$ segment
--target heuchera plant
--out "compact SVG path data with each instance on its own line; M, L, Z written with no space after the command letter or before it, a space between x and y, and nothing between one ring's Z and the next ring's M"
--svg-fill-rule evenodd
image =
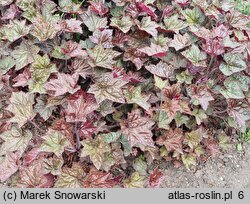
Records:
M199 163L225 149L233 136L242 134L249 128L250 110L250 67L250 16L246 1L214 0L53 0L0 0L1 15L0 26L0 182L13 187L163 187L165 177L162 163L171 162L177 167L184 165L190 171Z

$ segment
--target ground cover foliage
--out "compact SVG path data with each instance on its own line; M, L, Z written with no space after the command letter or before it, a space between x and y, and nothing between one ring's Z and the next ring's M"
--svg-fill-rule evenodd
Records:
M1 15L0 29L0 182L13 187L164 187L164 171L160 164L166 162L173 163L177 168L184 165L188 170L194 169L196 165L226 149L232 138L246 133L249 127L250 111L250 71L249 67L250 57L250 6L247 1L213 0L78 0L0 0Z

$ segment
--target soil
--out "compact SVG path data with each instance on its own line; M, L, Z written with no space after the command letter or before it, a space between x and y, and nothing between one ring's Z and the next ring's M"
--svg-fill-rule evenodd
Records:
M202 165L198 165L195 171L191 172L187 170L183 167L177 169L172 165L167 166L165 171L166 177L165 187L172 188L174 187L179 188L189 188L193 187L209 188L213 187L224 188L250 188L250 161L249 163L250 155L250 144L244 144L244 149L241 153L236 151L235 145L231 145L229 149L224 153L220 153L217 157L211 158L205 163Z

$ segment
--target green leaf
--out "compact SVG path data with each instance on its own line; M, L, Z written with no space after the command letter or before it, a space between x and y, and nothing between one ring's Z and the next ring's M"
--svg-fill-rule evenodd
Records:
M196 7L192 9L186 9L182 11L183 16L187 19L186 20L190 26L191 25L202 24L205 19L205 15L202 12L198 7Z
M104 101L100 103L100 105L98 109L102 115L102 116L106 117L105 116L114 112L115 110L116 109L112 106L113 104L113 102L108 100L104 100Z
M107 143L111 143L117 141L121 134L119 130L118 132L111 132L103 134L99 134L98 137L104 138L102 139Z
M192 115L195 116L196 121L199 126L201 124L203 120L207 118L207 115L206 115L204 110L202 109L195 109L192 111Z
M151 95L142 95L141 92L141 87L139 86L136 87L132 87L128 89L124 90L124 95L126 99L127 103L132 104L134 103L140 106L146 110L149 110L150 106L150 104L146 102L149 100L150 96Z
M225 151L228 150L228 149L230 145L230 140L228 136L223 132L222 133L218 135L219 147L223 150Z
M193 76L188 73L187 71L184 71L176 75L176 80L177 78L178 82L182 83L191 84L192 82Z
M242 84L237 80L232 79L228 79L224 81L224 84L225 88L220 90L221 94L226 98L239 99L243 99L245 98L244 94L242 90Z
M137 21L137 24L140 30L146 31L146 32L154 37L154 39L156 39L158 35L158 33L157 29L159 26L155 21L151 21L151 17L147 16L149 17L143 17L141 21Z
M75 163L74 162L71 168L67 167L63 168L62 170L62 174L60 175L55 183L54 187L57 188L78 188L82 187L83 178L85 174L82 168L79 164Z
M114 63L116 62L112 59L120 55L121 53L118 52L111 49L105 49L100 45L96 45L93 49L89 49L88 52L88 53L91 58L91 60L87 62L91 65L90 66L94 67L99 66L104 68L111 69L112 71Z
M161 90L167 86L168 84L168 80L163 80L159 77L155 75L154 74L155 86L157 87Z
M124 180L124 184L126 188L143 188L146 181L144 176L141 176L138 172L134 172L130 177Z
M112 153L105 153L104 155L104 159L102 163L101 168L102 169L107 172L110 171L111 167L116 163L116 161Z
M49 39L53 39L60 30L61 29L56 20L52 19L47 19L43 16L39 16L35 18L34 18L31 31L30 34L37 38L40 41L45 41Z
M0 136L1 139L5 141L0 145L0 155L6 155L7 152L11 152L18 151L22 154L26 149L32 137L32 135L31 131L27 130L23 130L13 125L11 129L2 133Z
M202 133L201 133L200 129L196 129L198 130L192 131L190 132L185 134L185 137L184 142L192 149L193 149L199 145L201 141L202 137Z
M174 119L177 127L179 127L184 124L186 125L188 123L189 119L189 117L185 115L183 115L178 111L177 111Z
M121 19L112 17L111 20L110 26L116 27L116 28L120 29L123 33L127 33L129 31L133 24L133 22L130 16L123 16Z
M50 157L44 160L44 170L46 174L49 174L50 173L54 175L60 175L62 173L63 159L60 157L52 156L54 157Z
M19 70L31 63L34 62L35 58L35 57L39 51L40 50L39 47L36 46L32 44L28 41L23 41L20 46L16 46L18 47L11 53L11 56L16 60L16 64L15 69L18 70Z
M185 154L187 155L182 155L182 161L186 168L189 170L194 166L196 165L196 158L194 156L190 155Z
M18 123L19 127L22 127L27 121L32 120L35 116L36 114L33 109L34 99L34 95L29 93L25 93L21 91L19 92L13 92L10 99L10 103L8 107L5 109L13 113L14 115L10 120L10 122L17 123Z
M205 52L199 50L198 46L197 46L193 44L190 48L180 53L184 56L184 57L188 59L193 65L197 66L206 67L207 65L206 61L207 57L207 56Z
M223 74L227 76L229 76L233 74L234 73L239 72L246 69L247 67L246 63L243 59L243 55L239 54L231 53L226 53L223 57L226 63L221 63L220 67L219 67Z
M147 173L147 164L143 158L141 157L137 157L139 158L136 158L134 162L133 167L140 175L146 175Z
M163 28L167 30L173 31L177 33L180 30L186 27L187 27L186 23L183 21L177 18L180 16L178 14L174 14L176 15L173 15L169 17L165 17L164 20L164 26Z
M85 12L84 15L81 16L83 20L83 23L87 26L89 31L93 32L97 30L101 30L105 28L106 28L108 21L107 23L107 18L105 17L99 17L92 12L88 11L89 12Z
M41 144L40 151L49 152L54 153L56 156L61 157L63 152L64 152L64 148L70 145L70 143L66 136L62 133L62 132L50 129L49 129L47 133L43 138L43 143Z
M165 129L169 129L169 124L170 124L172 120L165 111L160 110L158 111L156 117L157 115L157 122L158 128Z
M24 36L28 34L30 30L30 26L26 26L26 20L18 21L20 20L14 20L10 22L11 23L3 26L2 27L0 33L0 37L2 33L2 37L1 38L5 40L6 39L12 42L18 39L23 36Z
M15 64L15 60L10 56L6 56L8 57L5 57L1 59L0 60L0 73L3 74L7 73Z
M34 59L36 60L32 63L31 70L32 76L30 81L29 84L29 89L31 93L35 93L36 92L42 94L46 93L44 86L46 83L51 73L57 72L55 64L51 64L48 55L41 56L39 55Z
M130 144L125 134L122 134L120 140L120 141L123 146L124 152L124 156L129 156L132 151L131 145Z
M108 153L112 150L111 149L108 143L105 142L102 138L98 137L94 139L88 139L81 142L83 146L82 152L81 153L81 157L84 157L89 156L95 167L99 170L101 167L105 159L104 157L104 153Z
M55 110L55 107L54 106L50 107L47 107L46 104L46 95L40 95L39 98L36 99L37 102L34 107L34 111L40 115L45 121L49 119L48 118L52 115L53 110Z

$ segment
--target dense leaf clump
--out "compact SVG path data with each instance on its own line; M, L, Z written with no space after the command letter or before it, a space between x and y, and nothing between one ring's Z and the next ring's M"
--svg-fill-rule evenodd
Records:
M0 175L0 181L14 187L159 187L164 185L164 163L171 162L177 167L183 165L190 171L198 164L226 149L232 137L243 134L249 128L250 110L250 67L250 11L248 1L217 0L57 0L0 0L1 19L0 24Z

